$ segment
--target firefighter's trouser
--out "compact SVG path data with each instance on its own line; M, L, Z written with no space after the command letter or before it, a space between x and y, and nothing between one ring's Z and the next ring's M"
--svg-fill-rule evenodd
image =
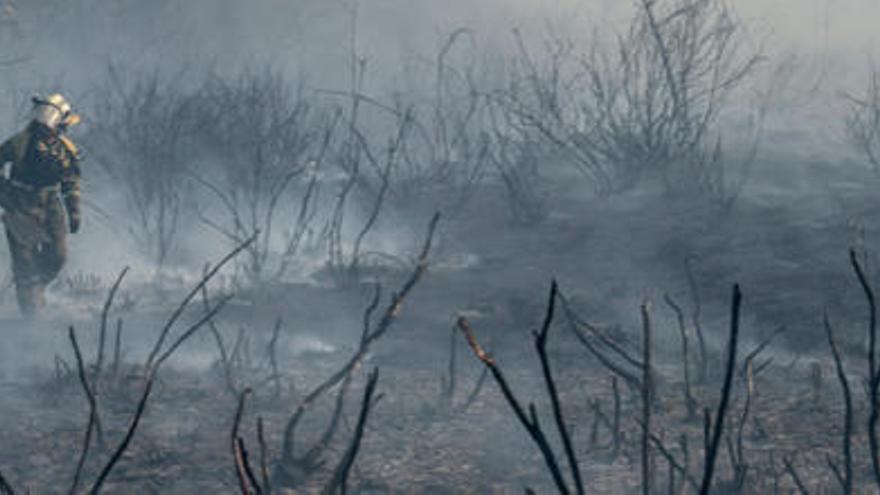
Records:
M65 213L56 188L49 188L44 190L28 193L18 208L4 213L4 220L11 258L14 281L19 306L23 314L32 315L45 305L45 289L56 277L65 263L67 255L67 226Z

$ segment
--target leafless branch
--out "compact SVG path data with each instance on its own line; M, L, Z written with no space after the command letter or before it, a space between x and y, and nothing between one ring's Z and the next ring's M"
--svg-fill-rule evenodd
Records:
M700 495L707 495L712 490L712 481L718 450L722 436L727 409L730 399L733 377L736 365L736 358L740 321L740 312L742 297L739 286L734 285L731 307L731 320L728 345L728 353L723 384L717 412L713 423L707 413L707 434L709 424L712 424L711 437L706 434L706 443L705 466L702 481L700 487Z
M463 317L459 317L457 324L476 357L488 368L518 420L538 447L551 474L557 489L563 494L569 494L570 490L564 479L554 452L539 422L534 404L529 404L528 414L512 391L502 371L495 361L479 344L467 320Z
M69 329L69 339L73 348L76 359L79 378L85 394L89 403L89 416L82 448L79 458L71 487L69 491L71 495L75 494L79 486L82 473L90 449L92 436L95 430L101 430L95 393L88 380L83 358L78 344L74 328L72 325Z
M551 284L549 299L543 324L540 331L535 333L535 346L540 360L546 387L551 401L552 410L558 433L562 441L575 487L575 492L579 495L583 495L584 488L579 466L569 430L565 423L556 384L552 374L546 346L550 328L553 322L558 291L558 286L555 280Z
M104 359L104 353L109 313L118 290L121 284L123 279L129 270L129 267L125 267L120 273L111 288L102 310L101 317L99 338L98 347L98 355L96 359L95 369L94 373L95 377L95 383L98 383L103 365Z
M835 364L837 374L841 387L844 399L845 412L842 445L844 472L838 477L844 494L848 495L853 493L852 439L853 421L853 404L849 382L847 377L839 350L834 338L834 331L826 311L823 319L825 331L828 342Z
M374 404L373 397L379 376L378 369L374 368L370 373L368 377L354 434L350 444L335 470L331 479L325 487L323 493L328 495L337 493L337 489L343 495L347 494L347 486L349 473L359 452L369 414Z

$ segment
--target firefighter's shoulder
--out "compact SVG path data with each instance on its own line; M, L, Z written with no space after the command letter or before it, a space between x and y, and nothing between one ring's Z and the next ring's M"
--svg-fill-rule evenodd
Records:
M30 133L28 129L25 129L13 135L0 145L0 154L3 154L5 159L17 162L23 159L26 152L26 148L30 138Z

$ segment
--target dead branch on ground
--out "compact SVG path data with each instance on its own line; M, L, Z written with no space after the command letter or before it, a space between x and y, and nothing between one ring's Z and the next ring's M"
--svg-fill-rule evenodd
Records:
M380 291L377 286L372 302L365 311L363 320L364 324L358 348L339 370L310 390L300 401L298 406L286 423L282 439L282 451L278 464L278 473L286 478L285 481L294 484L300 482L297 476L291 474L290 469L296 467L302 468L308 473L323 465L319 460L335 433L345 395L352 379L352 373L359 367L372 345L388 331L396 320L406 298L427 270L428 259L440 214L435 214L431 220L416 266L399 291L393 294L389 303L376 325L372 325L372 315L379 303ZM301 457L296 456L294 450L294 436L297 426L309 407L319 398L338 384L342 384L338 393L334 413L320 440Z

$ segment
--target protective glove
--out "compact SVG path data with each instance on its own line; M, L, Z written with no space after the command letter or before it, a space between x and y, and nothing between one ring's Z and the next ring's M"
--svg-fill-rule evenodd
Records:
M81 217L78 213L76 214L70 214L68 218L69 227L69 231L71 234L75 234L79 231L81 224Z

